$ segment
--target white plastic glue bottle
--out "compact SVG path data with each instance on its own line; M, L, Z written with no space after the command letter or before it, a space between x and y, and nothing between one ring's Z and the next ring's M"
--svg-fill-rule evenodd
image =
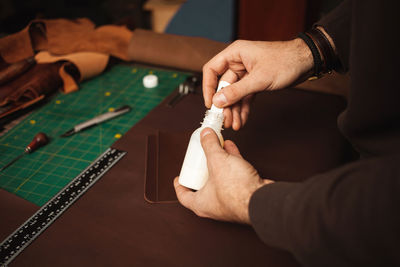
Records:
M207 110L200 128L196 129L191 136L184 160L179 177L179 183L188 188L196 190L200 190L205 184L209 176L208 172L207 161L200 140L200 134L203 129L207 127L211 128L214 130L218 137L222 146L224 141L221 132L224 120L223 108L217 108L216 106L212 105L211 109ZM222 88L231 84L225 81L220 81L218 85L217 92Z

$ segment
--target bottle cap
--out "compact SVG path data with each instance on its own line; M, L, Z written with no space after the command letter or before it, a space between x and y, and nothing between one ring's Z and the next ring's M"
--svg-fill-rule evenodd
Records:
M217 92L221 90L223 88L231 84L225 81L221 80L222 81L219 81L217 89ZM216 107L213 103L210 110L210 111L219 113L223 113L223 108L220 108Z
M157 86L158 84L158 77L156 75L150 74L143 77L143 83L144 87L149 88L153 88Z

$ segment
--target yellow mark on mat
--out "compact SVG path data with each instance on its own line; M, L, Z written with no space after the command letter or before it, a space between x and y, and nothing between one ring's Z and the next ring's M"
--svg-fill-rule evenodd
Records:
M106 96L110 96L112 94L110 92L106 92L105 95Z
M30 124L34 125L36 122L35 120L30 120Z
M137 69L135 68L134 69L133 68L131 72L133 73L136 73L137 71Z
M61 101L60 100L56 100L55 104L56 103L57 104L61 104Z
M111 107L107 110L110 112L113 112L115 109Z
M117 139L121 138L122 136L122 135L118 133L117 135L116 133L114 137Z
M175 73L171 76L174 78L175 78L179 75L176 73Z
M153 74L153 71L149 71L149 74Z

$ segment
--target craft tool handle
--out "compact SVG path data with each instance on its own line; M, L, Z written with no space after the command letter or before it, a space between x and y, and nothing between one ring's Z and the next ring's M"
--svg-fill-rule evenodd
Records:
M45 145L49 142L49 139L46 134L45 134L41 132L37 134L36 134L30 144L25 148L25 152L27 153L31 153L38 149L39 148Z
M77 125L74 127L74 131L77 132L94 125L113 118L125 113L131 110L131 107L130 107L126 105L113 111L102 114L90 120Z

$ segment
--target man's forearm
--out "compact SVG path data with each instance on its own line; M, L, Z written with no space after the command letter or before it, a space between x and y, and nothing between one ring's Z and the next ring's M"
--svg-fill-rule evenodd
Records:
M319 26L330 41L340 61L340 64L336 70L340 72L345 72L348 70L349 64L350 38L351 34L351 4L352 4L350 0L344 0L340 5L325 16L314 25Z
M399 156L358 161L347 166L314 177L302 183L277 182L263 187L254 193L250 202L249 211L252 225L262 240L268 244L290 251L304 266L359 266L364 261L371 265L374 261L400 259L394 248L398 247L400 216L398 209L400 202L400 189L398 185L398 177L400 177Z

